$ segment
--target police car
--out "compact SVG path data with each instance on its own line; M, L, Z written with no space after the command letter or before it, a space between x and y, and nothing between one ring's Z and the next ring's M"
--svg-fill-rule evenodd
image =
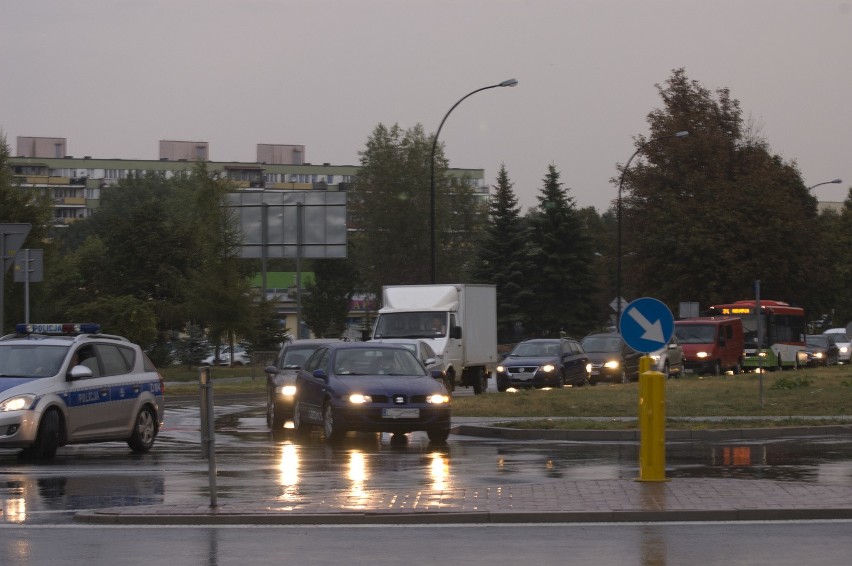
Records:
M23 448L26 456L42 459L53 458L59 447L69 444L111 441L125 441L134 452L146 452L152 447L163 420L164 400L163 378L141 348L123 337L101 333L98 324L18 324L15 333L0 337L0 448Z

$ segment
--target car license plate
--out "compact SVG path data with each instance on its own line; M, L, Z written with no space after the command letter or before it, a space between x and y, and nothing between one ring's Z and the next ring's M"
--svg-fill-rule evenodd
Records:
M599 375L600 373L601 372L597 369L592 369L590 373L592 375Z
M383 418L397 419L404 418L419 418L419 408L384 408L382 414Z
M532 379L533 375L532 373L526 372L519 372L515 374L512 377L519 380L524 380L524 381Z

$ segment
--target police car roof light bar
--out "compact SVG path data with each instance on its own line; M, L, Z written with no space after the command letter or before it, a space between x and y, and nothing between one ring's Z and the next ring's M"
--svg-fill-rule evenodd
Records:
M20 323L16 325L16 332L19 334L35 334L58 335L95 334L100 333L100 325L96 323L53 323L31 324Z

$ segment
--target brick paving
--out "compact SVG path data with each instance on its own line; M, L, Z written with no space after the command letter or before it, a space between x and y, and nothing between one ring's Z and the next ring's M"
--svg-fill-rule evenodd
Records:
M81 522L153 524L218 524L427 523L452 522L488 523L505 522L617 522L655 521L841 519L852 519L852 486L759 480L678 478L666 481L592 480L461 488L442 491L426 490L393 493L376 491L309 497L298 500L228 501L211 508L208 501L198 504L131 507L90 511L75 516Z

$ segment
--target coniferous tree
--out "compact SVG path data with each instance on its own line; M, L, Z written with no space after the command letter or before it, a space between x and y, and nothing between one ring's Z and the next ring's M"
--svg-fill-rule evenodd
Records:
M530 302L532 294L529 284L529 275L535 271L528 259L527 238L520 207L504 164L500 168L490 201L490 213L478 244L477 262L474 271L474 279L480 283L495 284L497 293L498 342L505 343L517 341L522 337L521 330L525 317L522 305Z
M543 181L543 187L538 199L540 205L528 215L529 227L529 259L534 265L534 272L528 275L528 285L533 294L525 309L527 316L527 327L540 335L557 335L562 332L577 336L584 334L594 326L597 318L593 299L596 291L596 280L592 273L593 259L592 243L581 212L577 208L574 200L559 180L560 174L551 164Z

